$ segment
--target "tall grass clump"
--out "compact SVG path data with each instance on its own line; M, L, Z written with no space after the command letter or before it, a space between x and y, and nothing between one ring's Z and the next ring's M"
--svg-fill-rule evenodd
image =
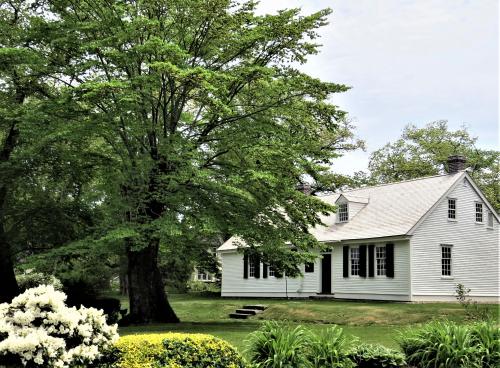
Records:
M311 367L307 357L307 347L309 346L310 334L302 326L292 327L291 325L274 321L266 321L258 330L250 334L247 344L248 344L247 353L256 368L284 368Z
M416 366L420 368L456 368L460 367L469 368L497 368L500 362L499 357L499 329L494 326L485 322L468 325L461 325L451 322L432 322L419 329L407 330L400 338L400 345L406 356L407 363L412 366Z
M348 368L355 367L354 363L349 359L348 354L356 340L349 337L343 332L343 329L337 326L333 326L316 334L311 334L309 342L309 347L308 351L310 363L312 367L317 368L329 367L330 368Z

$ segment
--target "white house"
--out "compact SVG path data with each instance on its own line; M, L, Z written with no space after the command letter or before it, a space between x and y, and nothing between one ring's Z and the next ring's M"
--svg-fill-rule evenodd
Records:
M338 206L337 213L322 219L325 225L309 230L319 241L328 245L330 250L321 254L314 264L303 265L303 276L295 278L277 277L267 265L251 263L238 248L235 236L218 248L222 269L222 297L307 297L319 294L328 294L333 298L408 301L439 301L454 300L455 285L460 283L471 289L470 296L479 301L500 301L499 217L463 167L464 162L460 156L455 156L450 159L450 174L429 177L363 188L321 197L325 201Z

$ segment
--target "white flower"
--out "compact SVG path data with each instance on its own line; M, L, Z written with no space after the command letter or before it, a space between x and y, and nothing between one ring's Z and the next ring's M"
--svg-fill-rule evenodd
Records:
M77 362L89 363L102 356L102 352L110 347L118 338L116 325L108 326L102 311L91 308L81 307L78 311L75 307L69 308L64 304L66 297L64 293L55 290L52 286L43 285L29 290L13 299L10 304L0 304L0 332L7 333L7 337L0 341L0 355L10 353L18 356L23 365L29 364L38 367L53 367L64 368L72 365ZM79 345L70 347L65 344L70 337L72 341L80 341Z

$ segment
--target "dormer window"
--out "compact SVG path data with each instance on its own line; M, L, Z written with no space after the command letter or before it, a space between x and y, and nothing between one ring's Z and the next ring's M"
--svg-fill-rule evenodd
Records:
M349 218L348 208L348 204L346 203L342 203L338 205L338 218L339 222L347 222Z

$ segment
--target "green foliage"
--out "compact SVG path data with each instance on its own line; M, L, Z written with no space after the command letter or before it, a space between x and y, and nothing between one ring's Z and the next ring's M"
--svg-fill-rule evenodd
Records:
M258 368L283 368L310 367L310 364L307 353L310 340L310 333L301 326L293 327L284 323L280 323L275 321L266 321L258 330L250 334L247 344L248 344L247 353L252 363Z
M455 296L457 300L464 309L467 317L470 320L480 321L481 320L490 320L492 313L489 306L487 305L480 306L477 302L468 297L471 290L463 285L464 284L458 283L455 288Z
M353 339L346 336L342 328L335 326L326 329L316 334L311 333L308 349L309 359L312 367L317 368L324 368L328 367L335 368L349 368L355 366L348 354L356 340Z
M54 248L90 236L104 243L121 243L115 254L122 254L125 245L132 274L156 273L159 247L169 254L184 252L188 263L196 259L195 250L207 250L207 240L223 234L240 235L263 260L291 276L300 274L298 265L311 260L319 242L306 230L321 222L320 215L334 208L313 196L307 196L294 189L308 175L318 188L333 187L337 178L330 173L331 164L341 153L363 146L355 138L345 112L330 102L333 94L348 91L348 86L317 80L293 67L319 51L318 29L327 24L330 9L303 16L299 9L287 9L272 15L257 15L255 1L209 0L173 0L166 2L97 0L90 3L65 0L32 3L15 0L1 5L0 76L8 84L0 95L0 136L3 140L15 126L25 136L23 149L15 149L12 162L1 166L2 177L9 189L9 216L6 221L10 234L15 234L18 221L33 217L48 230L49 239L37 238L37 249ZM130 303L131 312L146 313L147 307L158 302L164 289L160 277L152 284L135 285L137 298ZM39 209L47 197L59 220L43 224L43 217L18 216L19 208ZM27 224L17 245L32 244ZM89 253L99 254L98 247L88 247ZM293 243L300 252L291 252L288 243ZM87 255L83 264L72 265L86 270ZM144 322L160 316L144 315ZM137 260L142 256L151 263ZM132 276L131 284L140 282Z
M63 289L68 296L69 301L76 299L83 299L94 298L98 295L110 289L110 280L116 272L115 268L118 266L118 258L112 245L105 246L101 243L96 243L88 239L87 240L69 244L65 246L52 249L34 256L29 257L20 267L27 269L33 269L39 272L55 275L63 284Z
M433 322L419 329L407 330L400 338L400 345L406 356L408 364L424 368L438 367L447 368L463 367L468 368L490 368L497 367L500 362L500 331L495 325L484 322L470 325L460 325L450 322Z
M220 295L220 290L221 292L220 286L216 284L218 283L212 282L207 282L197 281L191 280L188 284L188 288L189 292L205 294L206 295Z
M346 336L342 329L336 326L324 330L316 334L299 325L294 327L286 323L274 321L267 321L256 331L250 334L247 344L247 353L255 367L262 368L285 368L300 367L323 368L329 367L334 368L350 368L355 366L348 355L355 340Z
M113 367L120 368L141 368L145 367L186 368L242 368L246 366L244 360L231 345L224 341L209 335L197 334L164 333L157 334L132 335L121 337L116 344L119 358Z
M366 344L360 344L349 355L350 359L355 363L357 368L395 368L406 367L405 356L400 352L380 345Z
M373 152L370 157L369 168L371 173L370 178L371 182L384 183L405 180L426 176L441 174L447 171L447 160L450 155L459 154L463 155L467 158L468 166L475 181L484 193L486 197L496 210L500 211L500 190L498 184L500 180L500 151L494 150L484 150L476 147L477 138L471 136L465 127L454 131L450 130L446 121L435 121L422 128L410 125L405 128L401 138Z
M37 272L31 269L28 269L23 272L16 275L16 277L20 291L23 292L28 289L36 287L42 285L49 285L53 286L55 290L61 291L63 290L63 286L60 280L56 277L54 275Z

